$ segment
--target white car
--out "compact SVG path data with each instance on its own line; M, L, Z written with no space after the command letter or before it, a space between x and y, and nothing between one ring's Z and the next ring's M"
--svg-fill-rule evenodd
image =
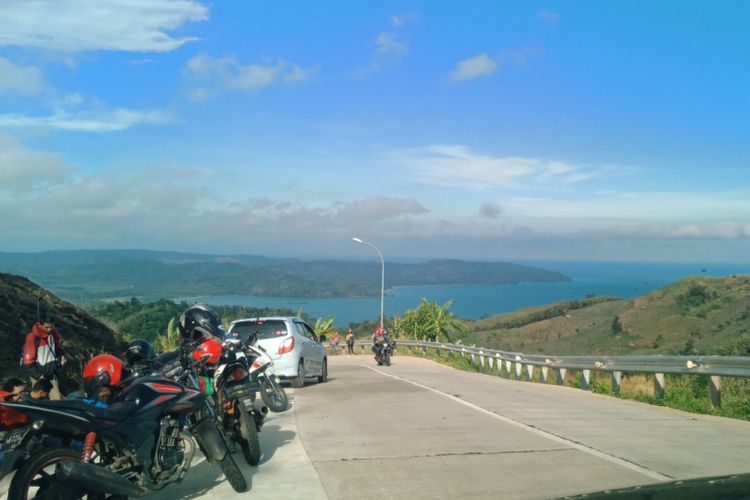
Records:
M326 338L319 339L312 328L301 319L297 317L270 317L248 318L233 321L225 337L246 340L253 336L257 336L259 346L265 350L273 360L276 375L290 381L293 387L302 387L308 378L316 377L319 382L326 382L328 374L327 359L322 343Z

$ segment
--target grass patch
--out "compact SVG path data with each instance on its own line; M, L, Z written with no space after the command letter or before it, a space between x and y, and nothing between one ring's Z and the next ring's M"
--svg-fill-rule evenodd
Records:
M711 408L709 400L709 376L665 375L664 398L659 398L654 393L653 375L639 374L622 374L620 394L615 395L612 390L611 374L607 372L592 371L589 383L589 390L595 393L667 407L695 413L714 415L750 421L750 380L733 377L722 377L722 404L720 408ZM496 362L491 369L487 356L482 367L479 355L475 355L473 363L469 354L462 356L458 353L441 350L439 354L432 349L424 351L420 348L398 347L397 355L419 357L432 360L461 370L502 377L513 380L527 380L525 371L518 377L513 364L509 375L504 368L499 370ZM582 372L567 370L564 385L568 387L581 388L583 377ZM531 382L552 384L556 383L556 371L550 370L547 381L542 380L541 369L535 368Z

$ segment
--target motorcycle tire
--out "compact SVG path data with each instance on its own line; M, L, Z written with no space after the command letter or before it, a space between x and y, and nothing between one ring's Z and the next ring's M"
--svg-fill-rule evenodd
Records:
M386 353L384 356L384 360L383 361L386 367L391 365L391 357L390 353Z
M249 485L231 454L227 453L223 459L217 462L227 480L235 491L235 492L240 493L247 491L249 489Z
M241 403L235 406L239 413L240 434L241 438L239 440L243 455L248 464L252 466L257 466L261 457L261 451L257 428L253 417L250 412L243 407Z
M275 381L273 377L263 377L260 390L261 398L270 411L277 412L282 412L287 410L289 406L288 401L288 397L283 387Z
M60 448L43 451L34 455L15 472L8 491L8 500L29 500L33 498L71 500L85 497L86 493L82 491L78 492L71 490L70 486L58 481L53 473L57 463L64 461L78 461L81 453L70 449Z

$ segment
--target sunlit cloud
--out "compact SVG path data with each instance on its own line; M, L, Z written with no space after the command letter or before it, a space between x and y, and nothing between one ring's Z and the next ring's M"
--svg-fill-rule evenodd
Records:
M515 215L545 219L566 218L582 220L599 220L606 219L614 221L628 220L635 221L673 221L678 224L682 225L690 221L745 220L750 212L750 192L744 190L715 192L692 192L688 193L663 191L653 192L616 192L572 199L562 199L531 197L510 197L504 200L505 207Z
M133 110L122 108L109 110L73 112L59 110L50 115L44 116L29 116L17 114L0 114L0 128L46 128L80 132L111 132L123 130L142 124L168 123L172 120L166 112L159 110Z
M409 47L404 43L398 40L397 36L393 33L384 32L379 34L375 42L376 50L377 53L382 54L407 55L409 51Z
M169 52L196 38L188 36L176 36L169 33L179 30L187 23L208 20L208 8L197 1L187 0L141 0L134 2L115 0L5 0L0 11L0 46L34 47L59 52L73 52L99 50L136 52Z
M490 56L484 53L460 61L456 66L449 74L449 79L453 81L466 81L489 76L497 72L505 62L512 62L517 64L521 64L525 63L529 56L538 51L530 46L518 49L504 49L496 55Z
M558 161L546 161L541 159L528 157L503 157L478 154L461 145L431 145L426 147L398 150L391 153L392 159L412 171L420 182L430 185L465 188L481 190L501 186L507 186L522 181L541 183L545 182L564 183L577 183L601 175L603 170L598 171Z
M296 84L310 81L319 72L319 66L304 68L297 64L291 63L280 59L269 61L263 64L242 64L234 56L212 57L205 54L199 54L188 61L185 68L185 74L192 82L200 86L191 90L188 96L197 101L209 99L229 90L250 92L254 93L274 84L281 83Z
M75 169L65 164L58 154L31 150L25 148L17 141L10 137L0 135L0 192L20 192L31 188L44 189L51 185L59 184L67 179Z
M497 70L498 64L484 53L459 62L454 70L449 75L451 80L458 81L474 79L485 76L489 76Z
M0 57L0 93L9 92L25 95L35 95L41 92L47 85L45 81L41 70L38 67L17 65L8 59Z

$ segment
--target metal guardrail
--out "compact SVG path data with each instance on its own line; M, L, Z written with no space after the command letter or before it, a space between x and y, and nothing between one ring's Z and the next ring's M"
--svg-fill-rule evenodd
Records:
M537 367L541 372L541 381L546 382L551 369L556 373L556 383L563 386L567 370L579 371L581 375L581 388L587 390L590 385L592 371L606 372L611 374L612 393L619 394L621 387L621 378L623 373L642 373L654 375L654 392L657 397L663 397L665 385L665 374L705 375L709 376L709 397L712 407L719 407L721 403L721 376L750 378L750 357L728 356L677 356L655 355L613 356L558 356L505 351L446 343L396 339L398 347L414 348L435 350L438 354L443 351L469 357L472 364L477 363L484 368L495 369L508 376L515 374L517 379L532 381ZM370 343L358 341L356 345L369 348Z

